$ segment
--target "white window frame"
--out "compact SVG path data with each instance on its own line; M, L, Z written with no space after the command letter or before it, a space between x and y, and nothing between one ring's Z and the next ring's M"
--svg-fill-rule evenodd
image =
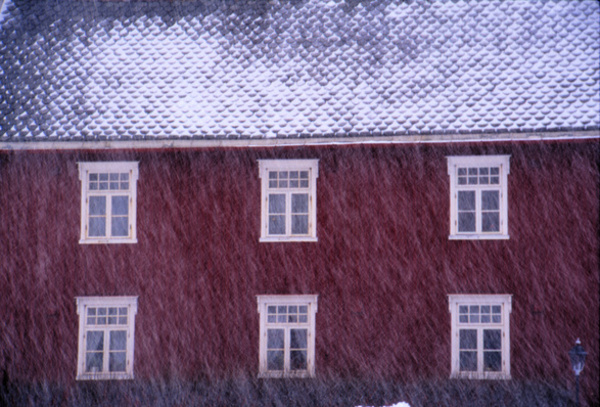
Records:
M509 239L508 226L508 198L507 177L510 172L510 164L509 166L510 155L488 155L484 156L448 156L448 174L450 177L450 229L449 240L462 240ZM496 190L500 192L499 205L499 231L489 232L485 232L481 230L481 216L482 212L481 205L481 192L490 190L494 191ZM475 191L476 195L476 230L473 232L458 231L458 191ZM458 180L458 168L484 168L487 167L500 167L499 179L500 183L496 185L459 185Z
M260 322L259 337L259 378L306 378L315 376L315 343L316 323L315 319L318 308L318 294L311 294L309 295L257 295L258 310ZM307 329L307 370L292 370L289 368L290 364L290 353L289 330L303 328ZM267 363L267 332L269 328L285 330L284 351L284 370L269 370ZM307 306L308 310L306 323L288 323L268 322L268 306Z
M508 294L450 294L449 299L449 309L451 316L451 373L450 378L481 379L500 379L507 380L511 378L510 367L510 316L512 309L512 295ZM483 354L483 333L485 329L501 330L501 371L484 371ZM470 329L477 330L477 371L460 371L460 329ZM491 322L487 323L461 322L459 318L459 306L501 306L501 322L497 323Z
M112 297L94 296L92 297L76 297L77 313L79 317L78 351L77 370L76 380L116 380L133 379L134 351L135 321L135 316L137 312L137 308L138 296L118 296ZM126 329L126 368L124 372L108 372L109 348L109 336L111 331L122 331ZM102 331L104 336L103 365L102 371L94 372L86 372L86 339L89 331ZM91 325L87 324L88 310L90 307L97 308L127 308L127 321L126 325L113 324Z
M81 182L81 223L80 244L135 243L137 243L136 226L136 211L138 168L138 162L79 162L79 178ZM112 202L110 197L117 195L122 196L127 195L129 199L128 204L128 236L111 236L111 206ZM90 190L89 185L89 173L129 173L129 190ZM106 232L106 236L89 236L89 200L91 196L106 196L106 223L105 228Z
M259 176L261 180L261 231L260 242L281 242L285 241L304 242L317 242L316 225L316 183L318 176L318 159L278 159L276 160L258 160L259 166ZM305 189L273 189L269 188L269 171L309 171L309 187ZM300 191L308 193L308 233L300 235L291 233L291 193ZM273 192L282 193L286 195L286 234L269 235L269 193Z

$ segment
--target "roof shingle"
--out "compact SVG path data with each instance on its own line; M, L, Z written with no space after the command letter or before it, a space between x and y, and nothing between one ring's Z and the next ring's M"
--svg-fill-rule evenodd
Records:
M0 136L1 141L106 139L318 137L329 136L510 131L599 128L600 124L599 70L600 13L597 1L512 2L471 0L430 2L381 0L372 2L333 0L280 1L92 2L76 0L6 0L0 18Z

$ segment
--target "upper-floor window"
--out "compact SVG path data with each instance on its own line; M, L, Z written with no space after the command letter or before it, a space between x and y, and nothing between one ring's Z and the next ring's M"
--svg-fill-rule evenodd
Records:
M79 318L77 380L133 379L134 336L135 318L137 311L137 297L77 297L77 311Z
M315 315L317 311L317 303L318 295L258 295L257 299L260 322L259 357L259 377L294 377L298 378L315 376Z
M448 156L448 173L450 177L450 239L508 239L507 178L509 171L509 155L497 155L495 156Z
M510 379L510 329L509 318L511 311L512 296L508 294L487 294L477 295L449 295L449 307L451 315L451 378L483 379Z
M259 175L261 179L261 234L260 241L264 242L275 241L316 241L316 180L318 176L318 160L314 159L306 160L259 160Z
M80 243L136 243L136 187L138 176L138 162L79 162L79 177L82 185L81 200L81 232Z

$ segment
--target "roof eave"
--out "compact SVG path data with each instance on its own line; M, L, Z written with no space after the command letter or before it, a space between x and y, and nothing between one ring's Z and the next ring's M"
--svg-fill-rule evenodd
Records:
M498 142L574 140L600 139L600 128L590 130L562 131L503 132L499 133L474 133L434 134L411 135L322 137L266 138L207 138L169 139L163 138L149 139L79 140L10 141L0 142L0 150L5 151L38 150L129 150L142 149L146 150L163 149L239 148L282 147L371 144L419 144L442 143L475 143Z

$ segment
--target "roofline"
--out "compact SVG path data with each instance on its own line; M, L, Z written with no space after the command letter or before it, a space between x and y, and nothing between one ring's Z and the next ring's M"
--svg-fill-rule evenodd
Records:
M326 146L331 145L388 144L411 144L500 142L574 140L600 139L600 129L576 131L556 131L485 133L472 133L415 135L338 137L258 138L228 139L219 138L203 139L167 139L89 140L0 142L0 151L45 150L90 150L167 149L236 148L270 147Z

